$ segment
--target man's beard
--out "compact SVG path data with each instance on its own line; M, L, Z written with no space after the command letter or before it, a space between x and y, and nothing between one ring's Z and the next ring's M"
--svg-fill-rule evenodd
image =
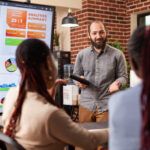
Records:
M102 49L103 50L106 44L107 40L107 38L103 39L99 39L99 42L96 42L94 41L90 38L92 46L96 48L97 49ZM98 41L98 40L97 39L97 41Z

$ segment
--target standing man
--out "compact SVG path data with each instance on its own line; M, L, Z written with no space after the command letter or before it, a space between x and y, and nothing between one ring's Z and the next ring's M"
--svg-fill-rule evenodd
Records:
M112 93L116 92L117 91L121 88L121 86L127 83L128 76L127 75L127 70L125 58L122 52L119 50L110 46L110 45L106 44L107 40L107 35L105 27L103 23L99 21L94 21L88 26L88 30L89 38L91 42L91 46L80 51L77 56L74 68L74 74L83 78L84 78L90 82L91 84L87 86L78 82L77 81L77 85L81 88L81 95L79 109L79 121L82 122L89 122L94 121L98 122L103 121L108 121L108 99Z

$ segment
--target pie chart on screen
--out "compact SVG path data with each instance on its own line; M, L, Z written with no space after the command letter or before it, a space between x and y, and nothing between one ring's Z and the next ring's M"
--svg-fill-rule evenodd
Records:
M0 115L2 113L3 107L4 98L1 98L0 101Z
M4 97L0 99L0 104L3 104L4 100Z
M15 58L10 58L6 60L5 63L5 67L8 72L15 72L17 69Z

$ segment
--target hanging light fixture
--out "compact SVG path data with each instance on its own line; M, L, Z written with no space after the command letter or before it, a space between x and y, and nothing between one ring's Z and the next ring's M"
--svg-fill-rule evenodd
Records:
M68 10L68 15L62 19L62 26L65 27L75 27L79 26L78 23L77 18L72 16L70 7Z

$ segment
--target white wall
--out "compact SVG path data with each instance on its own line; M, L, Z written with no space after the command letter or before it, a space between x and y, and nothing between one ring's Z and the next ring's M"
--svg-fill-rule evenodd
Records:
M134 87L135 86L142 81L141 80L138 76L137 76L133 70L130 70L130 87Z
M76 9L81 9L82 7L82 0L30 0L32 4L33 3L47 5L51 5L60 7L64 7ZM11 0L14 1L26 2L28 0Z
M56 10L57 13L55 14L57 14L56 19L57 17L56 23L57 21L57 26L56 30L60 33L60 50L69 51L70 51L70 46L71 48L70 41L70 28L63 27L61 26L62 18L66 16L68 12L68 9L67 8L57 7Z
M130 26L131 26L130 34L132 34L132 33L137 27L137 14L131 14L130 24L131 22Z

